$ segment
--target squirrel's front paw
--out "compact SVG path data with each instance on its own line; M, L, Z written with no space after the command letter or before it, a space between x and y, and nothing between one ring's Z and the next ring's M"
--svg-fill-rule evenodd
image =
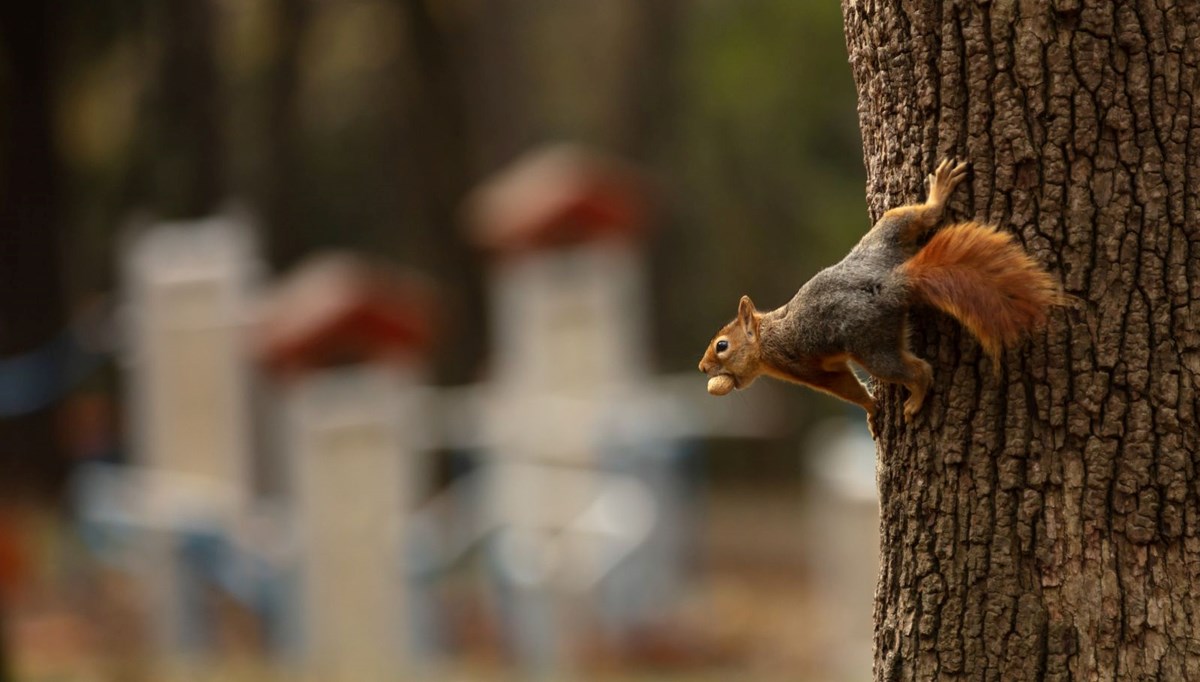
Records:
M953 158L943 159L928 178L930 199L937 203L941 202L952 193L956 186L965 179L969 166L968 162L959 162Z

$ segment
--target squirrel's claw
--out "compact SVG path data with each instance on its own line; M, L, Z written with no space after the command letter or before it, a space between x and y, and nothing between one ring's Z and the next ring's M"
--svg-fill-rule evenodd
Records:
M933 173L928 176L929 192L928 191L929 200L933 203L942 203L965 178L969 167L969 162L964 161L960 162L953 156L942 160L935 169Z
M903 412L905 423L910 423L922 408L924 396L920 396L919 400L915 395L909 397L906 401L903 408Z
M955 164L949 171L948 177L950 181L956 185L964 179L969 169L970 165L968 161L962 161Z

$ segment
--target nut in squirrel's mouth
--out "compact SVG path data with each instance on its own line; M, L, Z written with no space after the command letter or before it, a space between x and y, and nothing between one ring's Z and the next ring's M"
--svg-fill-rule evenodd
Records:
M731 374L722 373L710 377L707 385L707 389L710 394L719 396L728 394L739 386L736 377Z

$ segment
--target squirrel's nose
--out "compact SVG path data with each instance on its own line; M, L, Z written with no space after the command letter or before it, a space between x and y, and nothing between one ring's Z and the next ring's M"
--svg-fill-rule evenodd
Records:
M707 362L706 360L701 360L698 366L699 371L706 374L708 373Z

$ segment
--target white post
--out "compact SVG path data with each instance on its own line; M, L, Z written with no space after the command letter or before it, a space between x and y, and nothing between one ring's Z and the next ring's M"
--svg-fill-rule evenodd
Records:
M382 365L360 365L311 373L287 391L285 410L300 540L304 646L311 672L322 680L394 680L404 664L411 635L406 630L407 606L400 560L404 539L404 516L413 506L419 471L417 430L420 424L412 376Z
M244 339L254 285L261 271L248 228L229 218L217 217L192 222L163 224L142 235L131 247L126 264L132 379L133 426L136 456L139 464L168 471L210 477L246 497L251 489L250 381Z
M580 396L593 396L612 387L644 382L649 371L646 328L646 298L648 290L641 254L631 245L623 242L599 241L568 248L529 252L494 266L492 284L495 331L496 383L530 390L559 392Z
M152 623L161 654L174 659L200 653L195 647L204 645L205 616L187 603L203 590L179 571L181 528L210 527L239 517L251 491L250 375L243 338L259 267L249 228L235 219L220 216L196 221L161 224L138 236L127 248L124 265L131 409L130 421L135 462L157 473L186 475L205 482L214 490L213 505L179 512L196 518L180 519L180 527L159 529L147 535L144 547Z
M596 580L611 566L611 556L627 550L621 533L643 533L641 528L613 529L611 534L593 532L586 527L598 509L629 480L600 470L605 425L610 425L620 399L632 396L648 372L642 292L646 291L639 253L628 243L600 241L569 248L527 253L496 266L492 280L495 327L495 374L487 438L489 444L487 512L501 530L494 543L498 560L510 581L519 653L526 663L542 670L567 667L579 634L569 629L595 619Z

